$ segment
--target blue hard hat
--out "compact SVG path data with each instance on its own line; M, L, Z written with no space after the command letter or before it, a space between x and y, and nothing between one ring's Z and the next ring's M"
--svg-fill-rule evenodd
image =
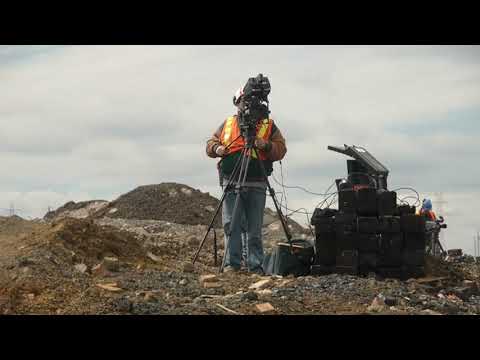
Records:
M430 199L424 199L423 201L422 208L428 210L432 210L432 203Z

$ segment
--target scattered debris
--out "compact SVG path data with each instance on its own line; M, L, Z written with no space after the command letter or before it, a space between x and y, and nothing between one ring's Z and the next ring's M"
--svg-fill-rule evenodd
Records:
M124 289L117 287L117 283L110 283L108 284L96 284L96 286L102 289L114 292L122 291Z
M222 284L218 282L205 282L204 284L203 282L203 287L206 288L218 288L222 287Z
M85 273L87 270L87 265L86 265L82 263L80 264L76 264L74 267L77 271L81 273Z
M119 269L119 262L118 258L114 257L106 257L103 259L103 263L105 267L108 271L117 272Z
M161 257L155 255L151 252L147 252L147 254L146 254L148 258L149 258L155 262L159 262L161 261Z
M258 290L263 288L268 285L272 282L271 279L264 279L255 283L250 286L249 287L250 290Z
M255 306L257 311L260 313L265 313L270 312L275 310L275 308L269 303L260 303L262 304L258 304Z
M183 272L190 273L194 272L194 266L193 264L189 262L185 262L183 265L182 270Z
M201 275L199 278L199 280L201 284L208 283L216 282L218 281L218 277L216 275L212 274L207 274L209 275Z
M217 306L224 310L228 312L236 315L240 315L239 313L230 309L229 309L226 307L222 305L217 303L216 306Z
M135 206L107 206L85 218L59 217L46 221L30 221L15 217L0 217L0 314L260 314L352 314L369 312L378 314L394 312L400 314L480 314L480 264L465 256L451 262L427 258L424 278L405 281L338 274L299 277L261 276L242 271L218 276L213 253L213 238L209 237L194 267L191 261L206 230L205 220L209 221L218 202L199 204L197 191L189 192L187 186L167 187L162 190L166 203L173 200L182 206L184 198L199 208L199 214L207 214L206 218L176 214L178 221L186 218L197 224L182 224L167 220L147 218L143 219L125 218L125 212L135 215ZM266 252L284 236L274 213L263 228ZM223 256L223 230L217 231L218 260ZM159 209L144 209L155 213Z
M434 311L430 309L426 309L421 311L421 314L430 315L442 315L442 313L435 311Z

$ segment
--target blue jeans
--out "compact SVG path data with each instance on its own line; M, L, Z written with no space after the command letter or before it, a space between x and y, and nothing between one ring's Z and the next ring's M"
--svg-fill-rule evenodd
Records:
M228 191L225 197L222 210L222 217L225 234L226 252L225 266L231 266L238 269L241 267L242 257L242 253L245 248L246 255L246 264L249 271L263 271L262 267L264 256L262 240L262 232L263 220L266 198L266 193L264 189L251 187L242 190L237 212L240 217L240 221L236 220L229 239L227 233L230 227L231 220L236 197L234 191Z

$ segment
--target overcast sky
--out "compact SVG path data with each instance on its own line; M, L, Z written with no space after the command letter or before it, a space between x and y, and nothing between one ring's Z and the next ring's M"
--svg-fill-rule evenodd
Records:
M473 236L480 227L480 168L478 143L480 132L480 47L476 46L25 46L0 46L0 162L3 166L0 181L0 208L8 209L12 203L23 217L42 217L49 206L55 208L70 200L112 199L140 185L165 182L183 183L217 196L221 195L214 160L205 156L205 142L226 116L235 112L232 102L233 93L250 77L262 73L270 78L272 89L270 97L272 116L287 139L288 152L283 162L284 181L288 186L299 185L316 192L323 192L335 179L346 175L346 156L326 150L328 145L356 144L365 147L390 170L389 187L413 186L423 197L431 197L436 208L436 193L441 192L445 201L443 214L449 227L444 233L447 248L460 247L473 254ZM291 188L287 192L289 209L304 207L311 212L322 198L306 194ZM278 163L275 167L276 178L281 178ZM298 215L297 221L306 222L305 216Z

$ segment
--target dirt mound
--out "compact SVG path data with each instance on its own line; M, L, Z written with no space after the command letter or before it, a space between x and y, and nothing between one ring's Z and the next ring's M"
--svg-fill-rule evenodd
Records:
M108 207L96 213L95 217L105 216L113 218L120 218L144 220L161 220L180 224L197 225L202 225L209 224L219 200L207 193L202 192L185 185L174 183L161 183L163 184L141 186L121 196L116 200L110 203ZM217 216L215 226L221 227L221 216Z
M109 202L102 200L85 201L76 203L72 201L55 210L46 214L43 220L54 221L68 217L78 219L91 218L98 219L104 217L117 219L158 220L187 225L208 225L219 203L218 199L206 193L183 184L173 183L161 183L161 184L141 186L121 196L113 202ZM265 208L264 227L269 227L269 231L282 236L283 232L278 216L273 209ZM293 235L310 235L309 230L295 222L293 219L289 219L288 224ZM222 228L221 211L217 216L214 224L215 228Z
M129 233L110 227L100 227L91 220L67 218L59 221L52 224L51 228L47 230L47 234L41 234L51 245L59 245L75 253L75 257L86 263L95 262L102 259L107 256L114 256L120 258L138 258L144 256L144 251L140 243Z
M470 274L471 268L476 268L476 266L467 266L470 264L460 263L461 264L451 263L447 262L439 258L431 256L427 256L425 260L425 275L435 277L447 277L455 281L459 281L463 279L467 279L471 277Z
M4 235L15 234L21 231L28 232L33 227L36 222L26 220L18 216L14 215L9 217L0 217L0 235Z
M49 221L67 217L78 218L86 218L96 212L97 212L108 205L108 202L104 200L94 200L90 201L85 201L76 203L73 201L67 202L66 204L54 211L47 212L43 219Z

